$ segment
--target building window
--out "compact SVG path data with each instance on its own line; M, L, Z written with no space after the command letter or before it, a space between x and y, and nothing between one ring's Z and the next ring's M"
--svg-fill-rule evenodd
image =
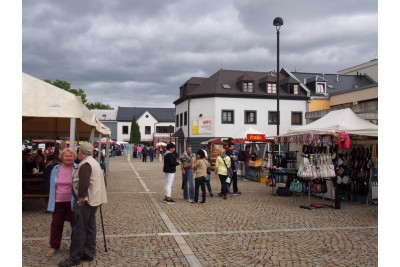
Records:
M183 113L180 113L179 125L180 124L182 127L183 123Z
M256 118L256 111L245 111L245 118L244 123L247 124L255 124L257 123Z
M276 84L274 83L268 83L267 86L267 93L270 94L276 94Z
M234 124L234 111L232 110L222 110L222 116L221 123L224 124Z
M176 127L179 127L179 115L176 115Z
M254 92L253 89L253 82L243 82L243 92Z
M150 135L151 133L151 126L145 126L145 135Z
M268 114L268 124L273 125L277 125L277 112L275 111L269 111Z
M185 110L184 115L184 125L186 126L188 122L187 112Z
M290 92L288 93L296 95L299 94L299 90L297 89L299 89L299 85L297 84L290 84Z
M128 126L122 126L122 134L128 134L129 129Z
M326 92L326 84L324 83L317 83L316 88L316 93L321 94L325 94Z
M291 117L291 124L294 125L302 125L302 112L292 112Z

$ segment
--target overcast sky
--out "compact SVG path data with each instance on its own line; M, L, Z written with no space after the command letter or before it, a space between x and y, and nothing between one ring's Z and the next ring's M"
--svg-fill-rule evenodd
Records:
M174 107L173 102L179 95L179 87L193 76L209 77L220 69L263 71L276 70L276 30L272 23L275 17L283 17L284 24L280 30L280 66L293 71L335 73L340 70L366 62L378 57L378 0L338 0L332 1L310 0L217 0L173 0L165 1L148 0L144 1L76 0L61 1L45 0L22 0L22 71L40 79L59 80L70 82L72 88L80 88L85 91L89 102L99 101L112 106Z

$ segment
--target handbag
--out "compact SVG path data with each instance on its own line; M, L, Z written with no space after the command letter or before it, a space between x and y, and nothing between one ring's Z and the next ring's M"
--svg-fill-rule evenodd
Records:
M301 183L298 181L294 181L290 183L289 190L293 192L298 192L298 193L302 192L302 183Z
M232 178L233 176L233 171L230 167L229 169L226 164L224 159L222 159L227 169L228 174L228 178ZM229 182L230 184L230 181Z

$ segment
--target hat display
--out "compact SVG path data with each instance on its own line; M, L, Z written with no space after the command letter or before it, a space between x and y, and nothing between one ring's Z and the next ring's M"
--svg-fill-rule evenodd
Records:
M88 155L92 155L93 153L93 145L91 143L87 142L83 142L83 143L79 145L79 150L84 154Z

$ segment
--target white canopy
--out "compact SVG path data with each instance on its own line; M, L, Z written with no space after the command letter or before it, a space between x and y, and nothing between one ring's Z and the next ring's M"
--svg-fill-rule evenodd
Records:
M94 126L96 132L106 135L110 134L110 129L102 124L87 107L82 104L80 98L71 93L24 73L22 73L22 128L23 136L35 135L64 136L70 136L71 128L71 119L76 118L76 131L79 136L89 137Z
M297 127L293 127L288 130L287 135L295 135L313 133L337 133L343 131L347 132L349 134L369 136L378 136L378 126L363 119L353 112L350 108L344 109L331 111L327 114L321 118L309 124Z

